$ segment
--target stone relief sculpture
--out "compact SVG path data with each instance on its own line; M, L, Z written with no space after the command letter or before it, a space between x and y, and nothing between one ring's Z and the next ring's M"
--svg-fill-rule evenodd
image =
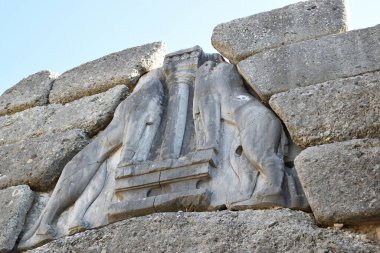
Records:
M49 240L130 217L164 211L192 211L215 210L226 208L237 210L248 208L264 208L278 206L307 210L308 206L293 169L285 166L284 159L287 147L287 138L280 122L272 111L267 108L245 89L243 82L234 65L224 62L219 54L205 54L199 46L179 51L166 56L163 68L151 72L141 78L132 94L119 105L109 126L67 164L46 206L35 225L22 236L19 248L29 248Z
M106 165L104 162L114 151L122 146L121 150L122 158L120 161L122 164L145 160L148 154L154 137L160 122L162 111L163 88L159 79L151 77L157 75L157 72L153 72L141 78L141 84L129 98L121 103L115 112L113 120L105 130L71 160L65 167L47 204L35 226L27 233L23 237L20 246L39 243L53 239L58 234L52 224L64 210L75 203L75 205L68 223L69 229L68 235L91 227L83 218L86 211L100 193L104 185L106 178ZM80 195L85 196L78 201Z
M197 144L197 149L201 149L212 148L219 149L218 141L220 132L220 125L222 121L232 125L238 129L240 137L240 144L236 149L235 154L239 156L244 155L248 160L253 170L260 173L265 178L265 182L257 194L256 199L248 200L239 204L250 205L259 207L281 206L285 206L284 197L282 191L282 183L284 176L284 162L283 158L285 149L287 144L287 138L282 128L281 123L274 114L259 101L247 92L243 85L243 82L235 67L231 64L223 63L218 64L209 60L198 70L195 85L194 107L193 111L196 128ZM245 195L251 199L254 187L256 183L252 177L252 172L247 171L243 166L233 166L241 181L241 187Z

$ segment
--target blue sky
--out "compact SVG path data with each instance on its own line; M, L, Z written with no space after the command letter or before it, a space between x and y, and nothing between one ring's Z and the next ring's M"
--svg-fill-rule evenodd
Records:
M38 71L46 69L61 73L87 61L92 60L113 52L156 41L164 41L167 45L167 51L171 52L199 44L207 52L214 52L210 40L213 28L219 23L284 6L299 1L295 0L200 0L184 1L162 0L144 0L140 1L118 0L0 0L0 94L23 78ZM350 14L350 29L357 29L380 24L380 0L347 0Z

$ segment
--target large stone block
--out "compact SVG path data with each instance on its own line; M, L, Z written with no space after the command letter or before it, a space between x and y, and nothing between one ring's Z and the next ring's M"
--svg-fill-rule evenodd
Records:
M12 250L24 224L26 215L31 206L33 201L34 195L28 186L23 185L21 186L11 187L0 191L0 201L1 205L0 226L1 227L0 234L0 252L3 253L8 252Z
M0 117L0 145L8 144L40 136L47 133L58 132L64 132L71 129L82 129L91 136L95 135L100 130L104 128L111 121L114 112L121 100L125 98L128 88L123 85L119 85L106 92L83 98L64 105L56 104L33 108L11 115Z
M365 222L376 222L380 221L380 139L361 139L312 147L305 150L295 159L295 166L306 195L314 215L319 223L326 224L338 223L349 224L355 224Z
M36 106L39 106L47 104L50 90L53 82L58 75L49 71L41 71L25 78L15 85L4 92L0 97L0 116L17 112Z
M41 252L137 252L300 252L378 252L380 248L375 242L370 242L358 234L317 227L311 215L300 211L292 211L288 209L273 209L269 210L232 212L228 211L196 213L181 212L161 213L130 219L109 225L99 229L90 230L54 241L28 252L34 253Z
M27 184L37 191L45 191L52 188L60 175L63 168L69 160L89 142L85 134L82 130L77 129L59 133L52 133L35 138L22 141L17 143L0 146L0 188L4 188L13 185Z
M270 103L272 108L284 122L294 142L300 146L305 147L358 138L375 137L380 137L380 72L375 72L353 77L340 79L306 87L291 90L272 96Z
M267 12L257 14L218 25L214 29L211 41L214 47L224 56L229 59L232 63L236 63L250 56L262 51L293 43L341 32L346 30L346 13L344 0L312 0L294 4Z
M112 119L114 112L121 101L127 96L128 88L123 85L119 85L106 92L91 96L82 98L82 99L74 101L68 104L57 106L56 112L50 117L46 123L47 125L47 130L52 132L57 131L64 131L75 128L79 128L83 129L91 136L95 135L101 130L105 128Z
M162 66L165 54L165 45L161 42L153 43L131 48L118 52L110 54L98 59L85 63L62 74L54 83L49 98L50 103L66 103L80 98L84 96L88 96L105 91L112 87L122 84L128 86L131 90L137 82L140 76L151 70Z
M306 86L340 78L353 76L373 71L380 70L380 49L379 45L380 35L380 25L370 28L352 31L340 34L328 36L318 39L301 42L263 52L250 57L238 64L239 71L247 82L264 101L268 101L270 97L274 94L286 91L294 88Z

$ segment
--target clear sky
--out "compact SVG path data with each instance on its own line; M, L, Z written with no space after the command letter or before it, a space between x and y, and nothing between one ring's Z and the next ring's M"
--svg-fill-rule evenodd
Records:
M199 44L206 52L214 52L210 40L213 28L219 23L273 9L297 2L298 0L197 0L186 1L164 0L55 0L0 0L0 94L23 78L38 71L47 69L60 73L86 62L116 51L156 41L164 41L167 46L167 53ZM357 29L380 24L380 0L347 0L350 14L350 29Z

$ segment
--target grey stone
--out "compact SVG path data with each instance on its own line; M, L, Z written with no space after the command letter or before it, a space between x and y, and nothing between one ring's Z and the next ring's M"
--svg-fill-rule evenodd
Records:
M302 151L295 161L295 166L306 195L316 219L319 223L326 224L340 223L347 224L354 224L366 222L370 222L374 223L380 221L380 139L360 139L312 147Z
M312 0L294 4L267 12L257 14L218 25L214 29L211 40L212 44L219 52L233 63L236 63L250 56L262 51L293 43L341 32L347 30L346 17L346 10L344 0Z
M33 203L26 216L25 222L22 230L20 234L20 237L33 226L36 220L38 220L38 219L42 212L49 198L49 193L45 192L34 192L34 199Z
M78 230L86 229L93 224L85 224L84 217L86 211L99 195L106 183L108 158L119 148L124 144L120 153L125 160L129 161L134 158L139 159L146 157L160 122L161 107L163 92L163 88L161 82L156 78L158 72L154 71L141 78L139 82L145 82L144 86L138 85L132 95L131 95L119 105L111 122L104 131L99 134L95 139L80 152L65 166L53 192L45 208L40 217L29 231L23 235L21 242L21 248L28 248L45 242L54 239L59 229L53 223L65 210L75 203L76 211L72 223L74 224L69 224L72 233ZM76 202L86 191L87 193L82 202ZM62 107L72 107L78 100L64 106L56 105ZM81 98L81 100L88 100L92 97ZM110 92L119 88L115 87ZM124 162L123 158L120 162Z
M29 76L25 78L15 85L4 92L0 97L0 116L7 114L10 114L25 110L26 109L37 106L46 105L48 102L49 93L51 89L53 81L57 78L58 74L47 71L41 71Z
M183 211L202 211L206 210L209 206L210 202L210 195L211 193L204 189L196 189L194 190L188 190L180 192L171 193L159 195L160 196L155 197L154 206L155 212L165 212L182 210Z
M133 217L147 215L155 212L154 205L155 197L148 197L142 199L125 201L118 203L113 203L110 207L108 213L108 221L111 223Z
M50 116L55 112L55 106L40 106L25 110L21 112L12 115L8 115L0 117L0 145L15 143L16 142L27 139L37 137L46 133L46 125L45 123Z
M59 133L53 133L22 141L17 143L0 146L0 189L14 185L28 184L33 190L40 191L46 191L52 188L58 179L64 166L71 160L73 156L83 148L88 142L86 135L82 130L77 129Z
M34 196L33 193L28 186L23 185L19 186L11 187L0 191L0 200L1 206L0 225L1 229L0 234L0 252L4 253L12 250L24 224L26 215L32 204Z
M179 158L184 139L184 135L188 119L187 115L189 110L189 101L191 86L193 85L197 68L201 65L203 52L199 45L188 50L181 50L165 57L164 66L164 70L166 78L166 82L168 89L168 96L169 94L167 109L167 121L165 127L164 137L161 149L161 159L174 159Z
M80 99L64 105L56 105L56 112L46 121L46 130L51 132L64 131L75 128L83 129L92 137L107 126L112 119L114 112L121 101L125 99L128 91L127 87L123 85L118 85L103 93L98 94Z
M348 232L344 230L336 230L318 227L310 214L286 209L273 209L271 210L234 212L229 211L196 213L179 212L175 213L161 213L135 218L112 224L97 230L91 230L51 242L41 247L27 252L33 253L58 252L146 252L290 252L294 253L315 252L379 252L380 248L375 242L367 241L359 234Z
M141 75L151 70L162 66L165 53L165 44L160 42L153 43L127 49L119 52L113 53L81 65L62 74L54 83L49 98L50 103L66 103L80 98L84 96L88 96L105 91L112 87L122 84L128 86L131 91Z
M286 179L286 170L284 162L284 157L287 153L288 140L281 123L274 113L246 91L241 78L233 64L223 63L218 64L208 61L198 69L195 84L193 111L197 141L197 149L214 148L222 153L229 152L234 153L226 155L240 179L240 190L246 199L241 200L235 199L230 207L236 206L248 208L261 208L277 206L287 206L286 201L289 195L284 187ZM241 137L232 141L236 146L227 148L219 144L222 133L222 121L232 124Z
M111 120L114 112L121 100L125 98L128 88L122 84L111 89L106 92L83 98L64 105L57 104L44 106L36 107L11 115L0 117L0 145L8 144L40 136L47 133L63 132L77 128L82 129L91 136L95 135L106 126Z
M262 100L267 101L274 94L286 91L294 88L306 86L340 78L353 76L379 70L380 68L380 49L379 45L380 33L380 25L365 29L355 30L340 34L327 36L319 39L306 41L274 49L257 54L246 59L238 64L238 69L244 78L259 96Z
M358 138L375 137L380 137L380 72L374 72L355 77L340 79L306 87L289 90L288 92L276 94L271 98L270 103L271 107L284 122L294 142L300 146L305 147Z
M88 229L103 226L115 220L158 211L167 211L218 210L227 207L242 209L251 208L267 208L275 206L283 206L301 209L307 208L307 203L304 199L302 189L296 181L296 173L290 168L286 168L283 159L286 152L287 139L281 123L274 113L247 92L243 85L243 81L233 65L221 62L220 56L204 54L199 46L167 55L164 68L152 71L140 79L132 94L120 104L110 125L66 165L46 206L40 217L22 238L19 245L20 249L27 249L54 239ZM68 211L71 218L65 221L64 216ZM216 61L206 61L211 58Z

